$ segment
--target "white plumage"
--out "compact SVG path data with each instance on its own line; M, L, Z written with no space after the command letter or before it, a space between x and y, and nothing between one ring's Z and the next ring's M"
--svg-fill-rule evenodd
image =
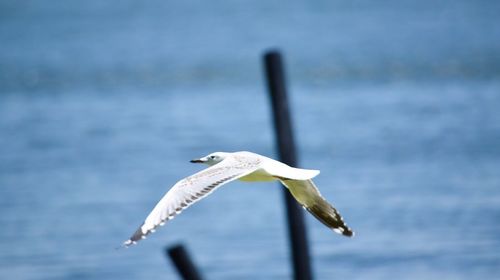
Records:
M195 202L208 195L221 186L234 180L239 179L243 181L267 181L278 180L286 186L297 201L318 219L333 230L346 236L352 236L353 232L344 222L338 211L323 198L311 179L319 174L319 170L310 170L291 167L278 161L250 152L238 152L230 153L218 152L190 162L207 163L210 167L177 182L162 198L147 217L144 222L130 238L124 242L125 247L136 243L176 216Z

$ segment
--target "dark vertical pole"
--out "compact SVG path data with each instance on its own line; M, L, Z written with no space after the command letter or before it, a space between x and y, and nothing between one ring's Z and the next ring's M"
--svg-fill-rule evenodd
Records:
M188 252L186 250L183 246L179 244L166 249L166 253L170 256L178 271L184 280L201 280L202 278L189 256Z
M281 56L279 52L275 51L269 51L264 55L265 67L267 76L268 88L271 96L274 119L274 125L277 135L277 141L280 160L285 163L292 166L297 166L297 160L287 97L284 73ZM295 280L308 280L312 279L312 274L309 257L309 252L303 214L302 210L290 193L283 187L286 204L286 208L291 247Z

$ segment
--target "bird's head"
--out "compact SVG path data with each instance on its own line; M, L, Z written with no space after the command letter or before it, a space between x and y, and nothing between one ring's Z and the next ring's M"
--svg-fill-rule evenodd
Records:
M220 152L214 152L216 153L212 153L204 157L198 159L194 159L189 162L194 163L202 163L206 164L210 166L214 165L220 162L225 159L228 153Z

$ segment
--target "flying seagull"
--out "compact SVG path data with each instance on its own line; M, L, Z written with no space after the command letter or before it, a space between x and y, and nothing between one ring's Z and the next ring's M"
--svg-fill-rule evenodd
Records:
M344 222L338 211L324 199L311 179L319 174L320 170L312 170L295 168L267 157L250 152L242 151L233 153L221 152L216 152L202 158L191 160L192 163L203 163L209 165L209 167L197 173L178 181L164 196L157 204L142 224L130 238L123 243L125 247L135 244L141 239L145 239L147 235L154 232L158 227L163 225L192 204L208 195L221 186L225 184L238 179L242 181L270 181L279 180L290 192L299 204L325 225L334 231L345 236L351 237L355 234Z

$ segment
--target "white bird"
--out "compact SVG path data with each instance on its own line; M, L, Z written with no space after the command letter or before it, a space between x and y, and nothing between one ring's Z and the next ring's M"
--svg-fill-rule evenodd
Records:
M334 231L345 236L351 237L355 234L344 222L338 211L324 199L311 179L319 174L320 170L312 170L295 168L267 157L250 152L243 151L234 153L216 152L201 158L190 161L194 163L203 163L209 165L210 167L177 182L164 196L157 204L142 224L130 238L123 245L127 247L136 243L173 218L195 202L208 195L221 186L237 179L244 181L268 181L279 180L300 204L320 221Z

